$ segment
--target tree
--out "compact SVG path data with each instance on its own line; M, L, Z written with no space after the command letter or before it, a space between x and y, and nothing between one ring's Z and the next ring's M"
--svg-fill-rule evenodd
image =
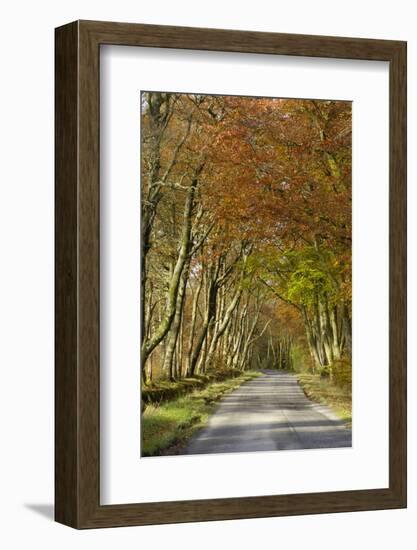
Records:
M294 346L307 348L316 369L330 366L342 357L351 358L351 107L349 102L152 93L142 94L142 373L145 381L154 374L171 378L189 376L215 369L245 369L251 366L269 365L275 368L292 368Z

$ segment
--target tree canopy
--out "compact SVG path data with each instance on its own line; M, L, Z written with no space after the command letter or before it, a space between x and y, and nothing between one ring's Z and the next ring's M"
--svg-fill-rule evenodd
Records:
M292 368L297 349L314 370L329 367L343 358L351 360L351 103L342 101L263 98L151 92L143 92L141 98L141 232L142 244L141 263L142 375L145 383L156 377L179 378L206 372L211 369Z

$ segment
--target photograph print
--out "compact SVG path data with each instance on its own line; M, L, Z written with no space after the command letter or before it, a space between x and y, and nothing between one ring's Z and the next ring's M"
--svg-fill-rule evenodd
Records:
M141 295L141 355L139 368L141 391L140 421L141 457L352 447L352 105L350 101L256 97L142 90L140 94L141 240Z

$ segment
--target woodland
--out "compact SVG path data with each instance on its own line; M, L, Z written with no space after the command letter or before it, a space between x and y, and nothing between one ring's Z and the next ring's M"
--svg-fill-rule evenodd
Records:
M339 365L351 366L352 283L351 278L351 142L352 128L351 103L347 101L267 98L152 92L141 92L141 373L143 388L159 380L181 380L213 372L231 373L264 369L306 369L332 377Z

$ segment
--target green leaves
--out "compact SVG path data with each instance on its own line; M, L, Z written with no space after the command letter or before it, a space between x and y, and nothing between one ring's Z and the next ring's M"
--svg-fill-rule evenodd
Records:
M295 305L311 308L319 301L326 301L330 304L336 303L339 297L342 283L341 278L342 269L333 252L327 249L321 249L317 246L306 245L298 248L281 252L277 248L269 250L269 253L253 259L253 268L258 270L262 279L267 280L269 285L286 300Z
M329 295L333 289L328 276L322 271L314 267L313 262L305 262L296 271L292 273L289 279L288 284L287 296L290 301L310 307L319 299Z

